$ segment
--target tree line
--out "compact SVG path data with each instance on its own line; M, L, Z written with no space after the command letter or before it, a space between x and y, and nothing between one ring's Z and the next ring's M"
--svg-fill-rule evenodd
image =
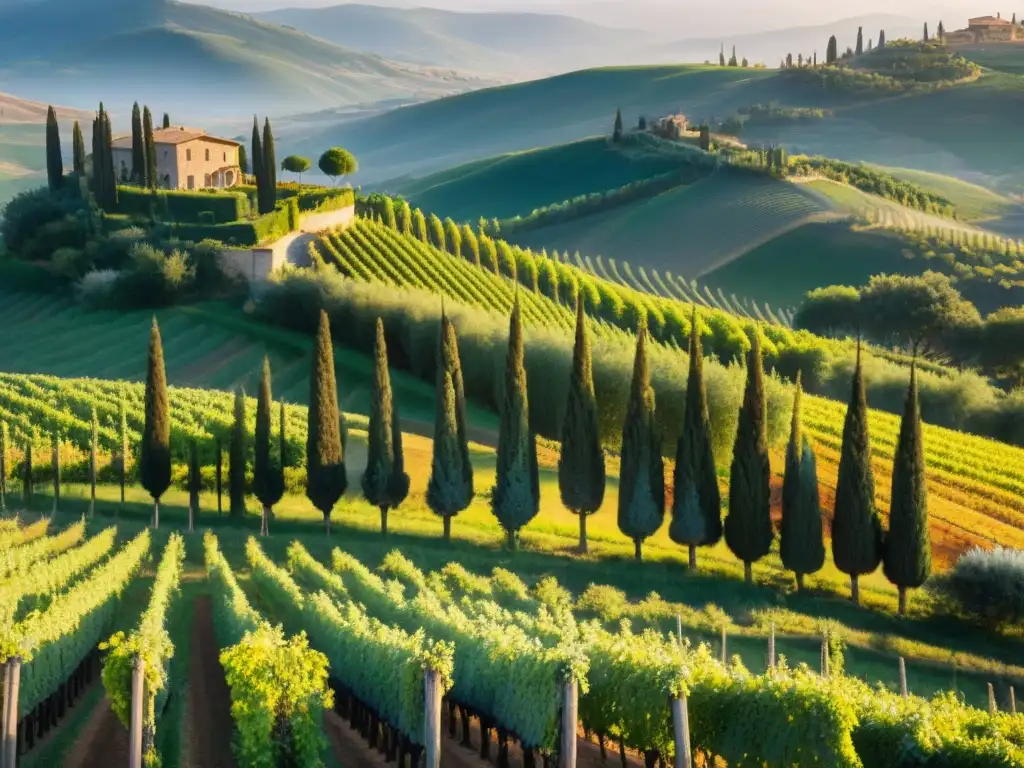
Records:
M959 366L978 366L1015 386L1024 384L1024 308L1008 307L993 312L983 319L977 308L960 294L949 276L929 270L921 276L877 275L864 287L830 286L809 292L795 316L795 326L819 335L843 338L861 332L880 345L952 362Z

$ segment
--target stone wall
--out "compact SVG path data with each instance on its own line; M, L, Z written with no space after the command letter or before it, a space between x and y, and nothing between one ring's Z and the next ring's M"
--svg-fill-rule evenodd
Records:
M251 282L266 280L271 273L279 269L286 263L302 266L309 266L308 248L310 243L315 241L320 231L347 227L355 220L355 209L353 205L341 209L324 212L308 212L300 218L299 229L271 243L248 249L225 248L221 253L221 267L227 272L239 275Z

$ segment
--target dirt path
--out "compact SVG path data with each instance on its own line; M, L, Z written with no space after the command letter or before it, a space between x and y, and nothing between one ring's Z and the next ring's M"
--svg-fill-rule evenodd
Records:
M75 744L63 762L64 768L94 768L98 766L128 765L129 747L128 733L111 710L108 699L104 698L94 709Z
M191 636L191 649L188 690L187 732L183 763L186 768L234 768L235 762L231 747L232 725L230 693L218 658L219 654L213 627L211 601L206 595L196 598ZM89 765L104 765L102 762Z
M339 763L345 768L382 768L387 765L383 755L378 751L370 748L359 733L351 728L350 724L334 711L325 711L323 724L324 730L333 748Z

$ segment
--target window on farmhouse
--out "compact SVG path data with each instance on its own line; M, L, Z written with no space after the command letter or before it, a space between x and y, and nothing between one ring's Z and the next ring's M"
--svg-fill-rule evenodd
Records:
M210 150L206 148L205 153L205 159L207 162L210 161Z
M187 162L191 162L192 157L191 156L191 150L187 148L186 153L186 160Z

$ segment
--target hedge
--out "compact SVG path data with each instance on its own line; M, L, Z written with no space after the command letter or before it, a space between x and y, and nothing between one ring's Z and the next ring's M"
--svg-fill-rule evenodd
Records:
M265 240L281 237L298 228L299 222L298 206L293 198L285 201L279 201L274 211L252 220L239 221L223 224L178 224L172 225L160 224L166 236L173 236L181 240L196 242L209 239L236 246L254 246Z
M125 215L149 217L152 213L157 219L190 224L195 224L212 214L215 225L241 221L248 215L250 207L248 198L245 194L232 191L206 191L148 190L131 186L118 186L117 212Z
M301 212L336 210L354 204L354 191L348 187L333 188L311 185L279 184L277 190L277 197L279 201L296 198ZM247 185L240 185L232 188L246 195L252 204L255 205L257 191L255 186Z

